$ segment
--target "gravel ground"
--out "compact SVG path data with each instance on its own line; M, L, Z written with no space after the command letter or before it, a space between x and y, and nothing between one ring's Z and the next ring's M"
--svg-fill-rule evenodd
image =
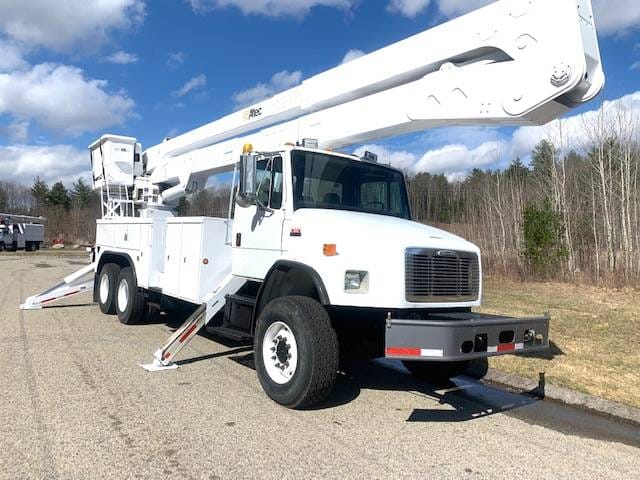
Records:
M102 315L87 294L65 300L62 307L22 312L17 309L22 299L55 283L81 266L83 259L1 254L0 260L4 289L0 291L0 395L2 431L0 438L0 478L122 479L127 478L327 478L443 478L462 479L507 478L574 479L637 478L640 461L640 434L639 429L523 395L510 393L463 378L444 391L415 381L393 361L348 364L328 402L316 410L290 411L275 404L263 393L253 371L251 351L244 347L220 344L207 335L198 336L181 354L182 366L177 370L149 374L139 367L169 335L172 327L164 323L135 326L121 326L116 317Z

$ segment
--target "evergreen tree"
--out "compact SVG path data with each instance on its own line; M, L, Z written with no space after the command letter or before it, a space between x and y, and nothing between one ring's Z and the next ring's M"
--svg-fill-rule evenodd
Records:
M73 189L70 194L73 205L78 208L84 208L88 207L91 202L93 198L93 192L91 188L86 184L82 178L78 178L77 182L73 183Z
M68 208L70 203L70 198L67 190L64 186L62 182L58 182L53 185L47 196L47 204L51 206Z
M556 154L555 146L547 139L544 139L535 146L533 153L532 151L531 163L534 173L544 178L549 177L552 170L555 166Z
M516 158L516 159L512 161L505 173L506 173L507 177L513 179L525 179L530 172L529 168L522 162L520 158Z
M31 189L31 193L34 200L36 213L38 215L42 214L42 210L48 203L49 188L46 182L42 181L39 176L34 179L34 183Z
M8 213L8 206L9 208L8 201L8 195L5 189L1 184L0 186L0 212L3 212Z
M564 228L561 215L553 210L550 200L546 198L541 207L531 203L525 208L523 216L523 236L524 242L522 254L536 273L548 274L555 268L559 267L561 261L567 254L563 239Z

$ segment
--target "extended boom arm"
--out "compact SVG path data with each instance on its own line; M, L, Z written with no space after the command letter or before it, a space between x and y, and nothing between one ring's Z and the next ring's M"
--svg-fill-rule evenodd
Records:
M513 125L544 124L597 95L604 86L604 78L590 0L503 0L308 79L298 86L255 105L148 149L145 153L147 171L153 184L159 185L174 198L196 181L200 187L208 174L231 169L236 162L243 144L251 143L259 150L277 149L286 143L296 143L304 137L318 138L320 148L340 148L386 137L448 125Z

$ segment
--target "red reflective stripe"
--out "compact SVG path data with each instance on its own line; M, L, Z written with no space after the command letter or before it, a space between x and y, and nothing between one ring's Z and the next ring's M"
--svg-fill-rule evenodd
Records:
M70 292L63 295L59 297L55 297L44 300L38 303L41 304L42 304L57 300L57 299L62 298L79 293L81 291L79 290L71 292Z
M515 350L515 343L511 343L509 344L502 344L498 345L498 352L512 351Z
M386 355L393 356L421 356L421 348L393 347L386 348Z
M169 352L165 352L163 355L162 359L165 360L171 357L171 353Z
M182 343L185 341L194 330L197 326L197 323L195 323L185 331L179 338L179 342Z

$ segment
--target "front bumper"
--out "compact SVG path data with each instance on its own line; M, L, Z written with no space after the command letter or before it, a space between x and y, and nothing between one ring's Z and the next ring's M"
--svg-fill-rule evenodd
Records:
M399 319L387 318L385 332L385 357L407 360L454 361L469 360L507 354L518 354L534 352L549 349L549 328L550 318L549 314L534 318L517 318L468 312L453 312L429 315L427 319Z

